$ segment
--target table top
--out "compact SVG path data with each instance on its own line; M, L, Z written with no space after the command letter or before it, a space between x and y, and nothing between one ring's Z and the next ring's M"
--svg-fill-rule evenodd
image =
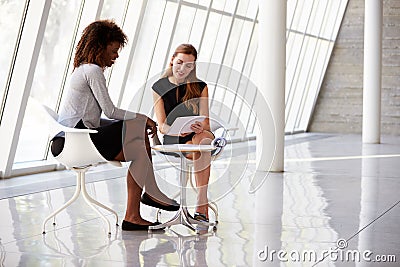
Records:
M211 151L215 149L215 147L211 145L204 145L184 144L169 144L167 145L158 145L152 146L152 150L153 149L157 151L168 152L194 152L207 151Z

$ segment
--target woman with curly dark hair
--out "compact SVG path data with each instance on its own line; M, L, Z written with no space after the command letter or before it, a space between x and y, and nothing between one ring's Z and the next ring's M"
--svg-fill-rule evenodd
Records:
M113 103L109 95L105 77L103 72L107 67L111 67L119 55L119 51L127 43L127 37L119 26L109 20L100 20L92 23L85 28L76 49L74 61L74 69L71 77L69 89L63 99L63 103L60 111L59 122L64 125L70 127L96 129L97 133L91 135L92 142L103 157L108 160L131 161L127 175L127 188L128 192L126 213L122 225L122 230L147 230L149 225L156 225L142 218L140 214L140 202L148 205L167 210L174 211L179 209L178 203L170 199L161 192L156 183L151 158L151 150L148 135L154 136L157 130L156 123L145 115L118 108ZM63 147L64 138L59 136L53 139L52 150L54 155L59 154ZM109 119L100 118L103 112ZM146 192L142 194L142 187Z

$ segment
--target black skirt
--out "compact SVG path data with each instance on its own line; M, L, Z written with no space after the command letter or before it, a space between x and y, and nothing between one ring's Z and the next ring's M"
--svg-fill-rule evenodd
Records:
M191 141L195 134L194 132L193 132L186 136L176 136L164 135L163 138L163 144L185 144L190 141ZM213 136L213 138L215 138L215 134L210 131L209 131Z
M188 135L183 137L181 136L176 136L164 135L163 138L163 144L183 144L187 143L187 142L192 140L192 139L195 134L193 131L192 133Z
M117 155L122 151L123 145L124 133L123 120L113 120L101 119L101 126L93 129L98 131L95 133L90 133L90 137L94 145L101 155L107 160L114 160ZM58 155L62 152L64 146L65 136L65 132L60 132L52 139L51 150L52 154L56 157ZM81 129L86 129L81 119L75 127Z

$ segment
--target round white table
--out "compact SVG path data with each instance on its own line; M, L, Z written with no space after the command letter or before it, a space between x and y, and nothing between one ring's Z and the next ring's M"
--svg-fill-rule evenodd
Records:
M174 225L181 224L195 231L193 224L212 227L216 226L216 223L210 222L203 222L195 220L189 213L187 208L186 201L186 191L184 185L186 184L187 176L187 172L188 168L187 163L190 160L185 157L184 153L193 152L210 152L216 148L212 145L205 145L183 144L169 144L167 145L156 145L152 147L152 149L159 152L163 152L176 153L180 158L180 163L181 167L180 172L180 207L179 209L173 218L166 222L158 225L153 226L149 226L149 233L153 230L160 229Z

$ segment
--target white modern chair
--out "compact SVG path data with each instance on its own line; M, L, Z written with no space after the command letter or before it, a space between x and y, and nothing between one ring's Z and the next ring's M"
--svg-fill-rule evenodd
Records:
M116 212L110 208L100 203L91 197L86 191L85 174L91 167L96 166L102 163L110 163L116 166L123 166L119 161L108 161L102 157L92 142L89 135L91 133L96 133L96 130L71 128L61 125L58 121L58 114L48 107L42 104L41 106L47 116L50 128L50 133L52 137L57 133L62 131L65 132L65 141L63 149L61 153L54 158L69 169L70 169L76 172L76 189L73 197L61 207L49 215L43 222L43 234L46 234L45 227L47 222L53 217L53 225L55 225L55 216L74 202L78 198L81 192L84 199L87 203L106 223L108 227L108 234L111 235L111 226L109 221L96 207L96 205L114 214L116 219L116 224L118 227L118 216Z
M239 128L230 127L223 124L219 121L215 120L211 120L210 127L211 125L211 130L214 134L216 138L212 141L212 145L216 148L211 152L211 162L215 161L216 159L220 157L227 143L228 132L237 130ZM189 182L192 189L197 193L197 189L193 182L194 163L188 159L186 163L187 169L183 171L186 173L186 179L185 184L180 186L186 187L187 183ZM180 156L177 153L175 157L172 153L165 154L161 153L164 158L166 162L173 164L179 165L181 162ZM215 219L215 224L213 227L213 231L217 231L218 217L218 206L213 200L208 203L209 208L213 211ZM158 138L153 138L153 145L160 145L161 143ZM158 209L156 221L160 221L159 217L162 211ZM180 195L180 191L172 197L175 198Z

